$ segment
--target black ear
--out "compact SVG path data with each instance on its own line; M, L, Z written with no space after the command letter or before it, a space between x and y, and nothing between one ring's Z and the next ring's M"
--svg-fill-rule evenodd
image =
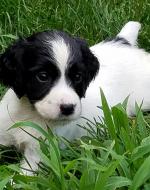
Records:
M76 38L76 39L80 46L82 54L84 65L85 63L86 70L87 86L88 86L90 82L94 79L99 70L100 64L97 58L91 51L88 46L87 42L86 41L79 38Z
M0 57L0 82L1 82L5 85L13 89L18 96L19 97L23 96L25 92L24 88L23 79L23 68L22 59L23 49L21 45L19 44L21 44L23 40L17 40L13 45L6 49L6 50Z

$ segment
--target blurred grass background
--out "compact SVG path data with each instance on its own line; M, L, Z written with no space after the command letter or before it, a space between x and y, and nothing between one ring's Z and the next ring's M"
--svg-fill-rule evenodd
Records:
M150 36L149 30L150 16L149 12L150 10L150 0L131 0L127 1L123 0L62 0L1 0L0 5L0 45L2 51L9 44L13 37L10 35L19 36L30 35L31 33L47 29L58 29L66 31L74 35L80 36L88 40L89 44L91 45L104 39L109 36L115 35L120 29L124 24L130 20L135 20L141 22L143 30L140 37L140 42L141 46L149 50Z

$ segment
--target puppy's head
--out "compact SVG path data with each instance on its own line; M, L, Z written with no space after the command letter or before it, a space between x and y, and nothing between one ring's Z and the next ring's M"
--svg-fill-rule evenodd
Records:
M80 99L84 96L87 88L92 79L96 76L99 68L99 64L97 58L92 54L85 41L78 38L72 37L67 34L63 32L57 31L45 31L33 35L25 39L20 39L11 46L1 55L0 60L0 81L5 85L9 86L14 90L18 97L27 96L30 101L41 116L47 119L61 120L64 119L70 120L76 118L80 115L81 109Z

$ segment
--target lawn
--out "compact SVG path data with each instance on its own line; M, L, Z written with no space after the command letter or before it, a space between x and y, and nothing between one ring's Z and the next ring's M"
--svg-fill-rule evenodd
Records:
M89 120L87 123L91 137L85 137L73 143L68 142L64 139L60 139L66 144L67 148L64 152L58 148L58 137L53 136L49 130L46 134L42 131L45 136L46 140L39 139L41 148L39 152L42 161L39 166L39 171L34 177L22 175L18 164L7 164L1 161L5 159L1 155L0 164L0 189L11 190L13 189L38 190L113 190L117 189L124 190L150 190L150 139L149 134L150 128L149 123L149 116L143 116L138 106L135 107L137 115L136 118L128 119L125 109L125 102L110 109L102 91L101 93L104 115L104 119L100 122L91 123ZM57 29L66 31L76 36L80 36L88 41L89 45L93 45L98 42L108 37L114 36L121 28L124 24L130 20L135 20L142 23L142 30L139 37L139 46L149 51L150 47L150 1L148 0L54 0L0 0L0 48L1 52L15 39L19 36L27 36L35 32L47 29ZM6 87L0 86L0 96L2 97ZM35 128L41 131L40 126L30 123L30 126ZM93 125L97 127L96 131L91 130ZM5 151L2 146L0 153L2 154ZM22 122L20 125L24 125Z

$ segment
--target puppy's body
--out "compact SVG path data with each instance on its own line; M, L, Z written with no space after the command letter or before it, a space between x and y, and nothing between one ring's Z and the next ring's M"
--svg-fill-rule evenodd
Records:
M87 65L88 76L90 77L91 73L96 65L97 68L90 79L85 79L89 81L84 90L85 91L86 89L85 98L82 98L84 93L80 91L84 88L80 84L80 89L73 85L68 86L65 81L69 78L64 79L63 73L65 68L61 66L61 76L63 76L55 85L49 93L42 100L40 99L33 105L29 100L30 94L19 99L14 91L10 89L8 90L0 104L0 143L7 145L14 144L19 146L25 145L24 153L31 165L33 169L37 168L36 162L40 161L36 153L36 144L35 140L20 129L15 129L8 131L6 131L11 125L18 121L30 120L39 124L46 129L47 124L56 134L64 136L70 140L81 136L86 133L75 124L84 124L85 120L80 117L76 118L80 111L79 110L72 112L68 115L68 109L64 119L59 119L57 114L52 113L56 113L57 108L60 103L58 102L66 102L73 105L75 101L80 106L77 95L81 98L82 111L81 116L87 117L88 119L92 119L102 115L101 110L96 106L101 106L99 87L102 88L110 105L112 106L124 100L129 95L129 100L127 109L129 114L130 115L134 114L134 106L136 100L139 104L143 101L142 109L146 111L150 109L150 94L149 90L150 82L150 55L143 50L139 49L135 46L139 28L141 27L136 23L130 23L120 32L117 40L105 41L90 48L94 55L96 56L100 63L101 67L97 75L96 73L98 69L97 62L94 63L93 68ZM53 102L50 112L53 118L46 119L49 113L47 110L47 105L51 104L51 99ZM26 128L29 133L38 137L39 135L34 129ZM59 60L59 65L61 62L61 56L55 56L56 60ZM29 168L25 162L22 167ZM88 58L87 62L92 59L86 54ZM96 75L95 80L91 81L95 75ZM55 92L53 97L51 91ZM81 81L78 75L77 80ZM61 99L56 94L60 95ZM73 91L71 86L75 89ZM54 107L55 112L52 111ZM57 43L53 47L57 46ZM59 51L58 47L57 51Z
M100 97L100 93L98 89L97 91L97 86L100 86L103 90L108 102L110 106L112 106L120 102L123 102L128 95L129 98L127 110L129 115L134 115L135 111L135 100L141 105L143 99L142 111L148 111L150 107L150 95L149 91L150 81L150 54L146 53L145 51L132 46L117 44L118 43L113 44L110 42L105 43L101 43L92 47L91 49L98 58L101 64L101 67L98 75L94 81L90 85L86 93L86 98L82 100L83 109L81 113L89 118L90 115L89 112L86 112L86 105L88 105L89 110L91 114L91 117L96 115L96 111L95 106L101 106ZM99 109L97 107L97 115L101 114Z

